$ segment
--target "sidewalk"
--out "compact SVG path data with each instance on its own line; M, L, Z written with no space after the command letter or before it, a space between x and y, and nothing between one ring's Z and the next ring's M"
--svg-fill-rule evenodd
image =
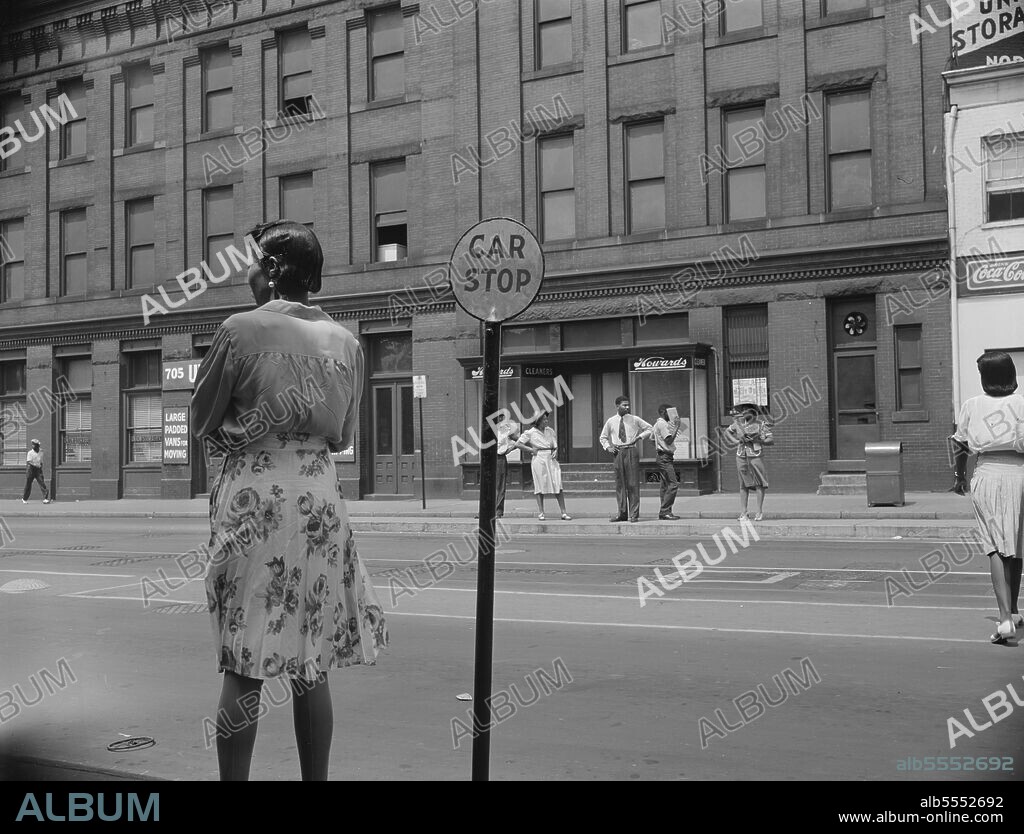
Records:
M768 494L765 503L765 520L756 524L759 533L768 537L871 538L927 538L954 539L976 529L970 499L949 493L907 493L904 507L868 507L865 496L820 496L813 494ZM538 521L533 498L507 499L504 523L515 534L627 535L638 536L710 535L737 518L739 501L735 494L718 494L676 499L674 511L681 521L657 520L658 501L655 495L641 499L641 523L608 523L615 510L614 497L592 496L565 499L572 521L561 522L556 500L545 498L546 521ZM477 500L427 498L427 510L422 509L421 499L347 501L349 514L355 531L418 533L462 533L476 529ZM31 517L186 518L202 520L208 519L208 499L143 499L59 501L44 506L38 499L27 505L16 499L0 500L0 518Z

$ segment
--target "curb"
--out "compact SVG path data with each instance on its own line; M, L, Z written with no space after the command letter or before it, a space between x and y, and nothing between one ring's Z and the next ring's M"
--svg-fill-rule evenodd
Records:
M42 774L38 771L61 771L73 776L77 774L87 774L106 777L103 781L169 781L163 778L123 770L28 756L12 754L0 758L0 776L5 782L18 781L60 781L49 778L49 774Z
M757 535L768 538L843 539L890 539L896 537L907 539L938 539L953 540L976 529L974 523L905 524L855 523L820 525L768 521L756 524ZM578 536L605 537L611 536L650 537L709 536L722 530L721 523L699 523L643 521L636 524L520 521L506 517L502 520L506 531L515 535ZM478 522L474 520L470 523L451 521L420 521L409 519L391 519L386 521L369 518L351 518L354 532L437 534L467 534L478 530Z

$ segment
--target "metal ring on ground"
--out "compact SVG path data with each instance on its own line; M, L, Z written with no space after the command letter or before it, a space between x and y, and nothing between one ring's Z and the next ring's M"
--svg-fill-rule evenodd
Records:
M113 752L118 752L126 750L141 749L151 747L155 745L155 740L150 737L133 737L114 742L107 746L107 750Z

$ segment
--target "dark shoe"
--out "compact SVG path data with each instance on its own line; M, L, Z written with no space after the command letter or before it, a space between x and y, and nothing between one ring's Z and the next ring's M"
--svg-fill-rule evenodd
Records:
M665 515L659 515L659 520L680 520L680 517L670 513Z
M630 518L629 521L631 523L637 523L639 520L639 518Z
M614 523L626 522L624 521L628 520L624 517L618 516L620 517L613 517L609 519L609 522Z

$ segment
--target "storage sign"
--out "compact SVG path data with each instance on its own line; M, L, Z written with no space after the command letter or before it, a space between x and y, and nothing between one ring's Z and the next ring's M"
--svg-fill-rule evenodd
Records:
M190 438L189 409L186 405L179 407L163 407L163 463L189 465L189 442Z

